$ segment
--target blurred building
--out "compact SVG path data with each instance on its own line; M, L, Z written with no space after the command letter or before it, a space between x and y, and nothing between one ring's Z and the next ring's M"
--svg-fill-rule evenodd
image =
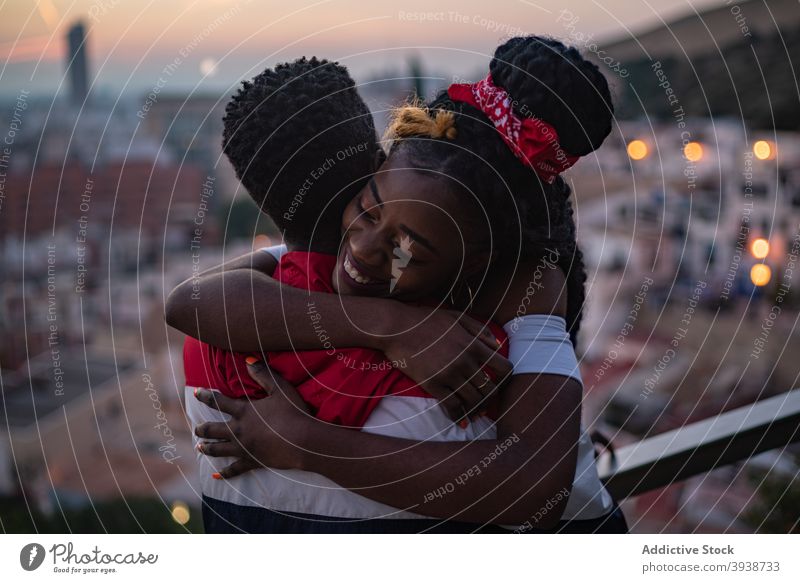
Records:
M688 286L701 279L708 284L703 293L727 298L753 292L749 271L757 261L748 250L754 239L764 238L770 241L768 261L778 274L792 250L792 243L800 234L800 133L747 131L731 119L690 119L685 130L674 123L646 121L621 122L604 147L603 155L590 162L585 172L598 171L611 178L608 188L596 184L593 199L583 184L578 190L580 231L589 262L607 269L623 269L632 282L645 273L655 278L658 286Z
M85 27L82 22L77 22L68 29L66 37L68 49L66 57L66 69L69 80L69 99L72 104L79 107L85 103L89 93L89 72L88 55L86 40Z
M3 433L8 438L0 453L0 460L13 457L16 470L12 481L4 480L0 496L23 491L42 512L53 513L64 507L81 507L89 503L123 497L154 497L167 501L179 499L194 503L196 498L194 455L179 393L170 390L171 364L167 355L152 358L144 369L138 354L124 349L94 348L50 350L31 359L18 371L4 374L4 399L0 405Z
M158 94L155 100L147 101L148 97L144 95L143 100L147 105L147 109L137 112L141 125L142 134L148 137L158 145L158 150L168 152L174 155L175 162L181 165L188 164L202 169L207 174L215 177L220 202L229 202L239 188L239 196L247 196L246 192L241 188L232 166L222 152L223 118L228 96L188 95L168 95Z

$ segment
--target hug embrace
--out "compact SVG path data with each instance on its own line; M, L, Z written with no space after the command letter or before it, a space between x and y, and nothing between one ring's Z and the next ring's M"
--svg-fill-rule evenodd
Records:
M585 268L577 243L569 188L560 173L599 147L612 129L613 109L608 85L599 68L553 38L514 37L496 49L485 78L473 84L453 84L429 103L412 102L394 109L384 142L379 143L371 115L344 66L314 58L279 65L244 83L227 105L222 146L247 191L282 232L284 244L256 251L200 274L173 290L167 304L167 322L187 335L184 350L187 415L194 426L206 532L361 532L622 533L628 531L623 513L597 477L593 445L581 420L582 384L575 349L585 295Z

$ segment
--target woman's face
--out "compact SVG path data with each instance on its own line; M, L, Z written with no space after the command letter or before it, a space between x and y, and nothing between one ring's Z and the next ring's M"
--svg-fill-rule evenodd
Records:
M472 198L448 186L448 179L431 172L409 168L403 153L391 155L378 172L345 209L343 217L343 237L333 278L334 286L339 294L390 297L405 301L446 298L456 280L479 269L477 255L487 237L488 228Z

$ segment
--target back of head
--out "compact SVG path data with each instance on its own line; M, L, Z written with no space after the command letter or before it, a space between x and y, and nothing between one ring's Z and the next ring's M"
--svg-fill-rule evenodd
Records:
M412 106L397 110L389 137L402 138L392 146L404 152L415 166L440 172L466 188L465 196L476 200L488 216L493 244L506 256L523 258L539 255L546 249L556 250L568 284L567 321L574 343L580 322L586 276L582 255L577 245L569 188L560 175L550 184L518 158L484 112L470 104L452 99L446 91L425 107L430 123L420 123L419 112ZM515 115L521 119L543 120L554 128L561 148L571 156L583 156L597 149L611 131L613 107L607 81L596 65L583 58L576 49L546 37L530 36L512 38L496 50L489 67L493 84L508 92Z
M490 72L495 83L506 90L517 102L515 108L517 115L522 118L534 116L549 123L557 130L561 146L570 154L581 156L597 150L612 129L613 106L607 81L597 66L584 58L576 48L567 46L555 39L535 36L513 38L497 48L490 64Z
M378 144L371 113L359 95L346 67L313 57L303 58L268 69L249 81L245 81L227 105L224 119L223 150L233 165L237 176L261 209L269 216L282 232L286 241L301 246L313 244L315 248L335 249L339 239L343 209L373 171Z

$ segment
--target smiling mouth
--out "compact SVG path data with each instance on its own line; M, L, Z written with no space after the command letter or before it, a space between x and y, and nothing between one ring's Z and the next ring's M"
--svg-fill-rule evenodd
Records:
M349 258L345 257L344 262L344 268L346 273L353 279L357 282L363 284L374 283L374 280L362 274L350 263Z
M364 286L374 286L387 285L387 281L377 279L370 277L359 270L350 258L349 253L348 252L345 256L342 264L344 272L352 282Z

